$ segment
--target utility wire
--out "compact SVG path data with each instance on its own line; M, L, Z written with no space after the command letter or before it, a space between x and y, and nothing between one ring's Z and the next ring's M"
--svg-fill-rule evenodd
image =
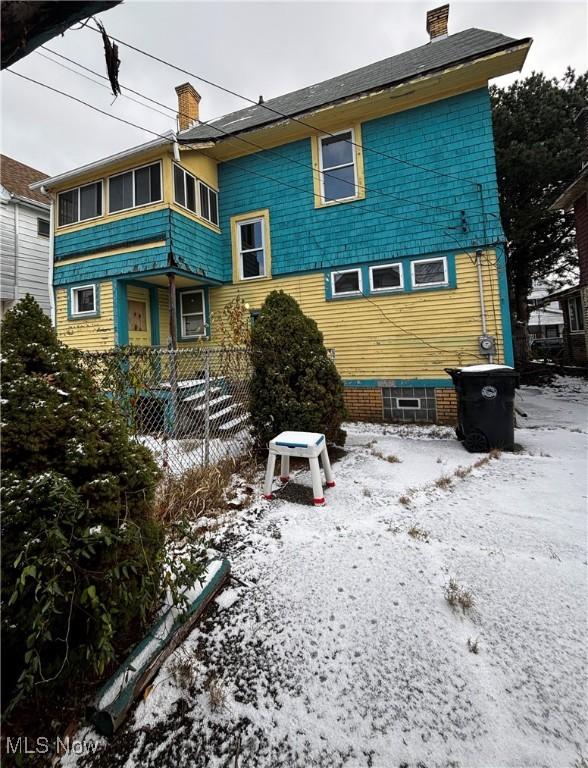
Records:
M175 140L164 134L160 134L137 124L114 115L54 87L8 69L6 70L13 75L46 88L51 91L60 94L97 112L123 123L147 132L164 140L171 144L175 144ZM368 301L376 306L387 321L394 325L405 334L411 336L434 350L452 354L469 354L464 350L446 350L431 344L412 332L404 328L397 323L391 320L373 300L364 295ZM322 195L311 190L287 183L265 174L238 166L235 167L243 174L257 176L272 181L281 185L322 199ZM391 215L373 208L362 208L358 211L367 214L371 213L395 220L406 217ZM459 249L467 252L467 248L448 233L444 233L459 245Z
M213 81L183 68L140 48L109 34L111 39L122 45L155 61L196 79L204 83L243 100L254 106L263 108L277 116L296 122L304 126L333 137L337 135L308 123L301 119L283 112L237 92ZM424 166L361 144L349 139L347 142L358 148L371 152L399 163L441 176L454 179L464 183L468 183L476 187L481 187L480 183L472 180ZM97 33L102 34L99 29L88 24L87 28ZM219 130L216 126L212 125L214 129Z
M312 166L283 154L274 149L267 148L240 135L231 133L219 128L214 129L232 140L237 140L259 150L305 168L309 168L314 172L340 180L343 180L335 174L318 170ZM437 210L450 213L455 216L460 216L463 211L443 206L426 203L389 192L380 191L357 183L353 185L367 192L372 192L387 197L423 207L432 210ZM163 103L146 96L145 94L121 85L122 88L138 95L161 107L181 116L190 117ZM40 46L45 50L76 65L89 72L108 81L108 78L76 61L54 51L44 46ZM206 121L200 121L200 125L211 125L217 118ZM429 221L420 221L421 224L430 225ZM481 216L478 212L474 216Z

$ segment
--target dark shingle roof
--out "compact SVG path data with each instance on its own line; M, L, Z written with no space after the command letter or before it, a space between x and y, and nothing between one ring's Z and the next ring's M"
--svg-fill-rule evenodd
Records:
M37 190L33 190L29 189L29 185L47 178L47 175L14 159L2 154L0 157L0 182L5 189L10 193L15 196L28 199L42 204L49 205L50 201L50 197Z
M337 101L394 84L496 51L509 48L522 43L529 42L529 38L518 40L493 32L473 28L424 45L322 82L267 101L264 105L255 105L229 114L209 124L196 125L177 135L180 142L199 141L221 138L227 132L231 134L258 127L283 119L270 110L289 116L295 116Z

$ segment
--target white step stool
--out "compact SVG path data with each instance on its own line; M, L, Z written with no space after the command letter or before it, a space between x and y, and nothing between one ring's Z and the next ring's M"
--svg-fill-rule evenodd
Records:
M314 497L313 502L315 506L321 506L325 504L321 479L319 460L320 456L325 474L327 488L334 487L335 483L331 468L324 434L306 432L286 431L281 433L270 441L263 497L269 500L273 499L272 484L275 469L276 457L280 455L280 480L285 483L289 478L289 461L291 456L309 459Z

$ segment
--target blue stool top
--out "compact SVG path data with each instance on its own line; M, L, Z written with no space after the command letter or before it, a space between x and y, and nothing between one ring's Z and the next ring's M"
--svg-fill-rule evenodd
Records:
M300 447L301 448L309 448L320 444L325 439L323 434L319 433L290 431L284 431L277 436L270 442L276 445L292 448Z

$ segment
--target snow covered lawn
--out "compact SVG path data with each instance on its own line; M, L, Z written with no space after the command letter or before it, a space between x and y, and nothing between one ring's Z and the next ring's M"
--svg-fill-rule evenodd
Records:
M231 514L218 532L218 544L233 562L233 573L247 585L233 585L220 596L209 617L162 669L150 693L118 736L86 763L95 766L214 766L262 768L329 766L389 768L448 766L478 768L585 766L586 750L586 493L588 385L578 380L559 379L555 388L523 388L521 402L529 414L516 434L521 452L501 455L473 468L480 456L467 454L448 429L349 424L347 454L333 466L338 487L326 492L327 507L311 508L310 473L301 470L276 501ZM451 578L473 597L472 609L451 608L443 593Z

